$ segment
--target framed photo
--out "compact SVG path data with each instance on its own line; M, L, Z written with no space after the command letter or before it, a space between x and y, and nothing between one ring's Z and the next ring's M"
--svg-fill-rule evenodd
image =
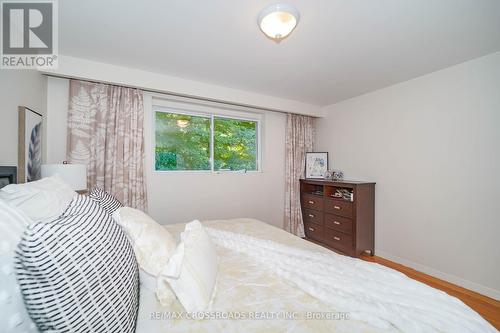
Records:
M319 179L319 178L323 179L328 169L328 152L306 152L306 163L305 178L315 178Z
M18 111L18 182L21 183L33 181L41 179L42 149L42 122L43 118L41 114L28 108L23 106L19 106Z

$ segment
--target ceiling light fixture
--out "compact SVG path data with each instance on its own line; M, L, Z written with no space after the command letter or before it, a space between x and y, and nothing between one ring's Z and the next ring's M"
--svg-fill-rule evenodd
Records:
M258 19L258 23L260 28L265 35L277 42L279 42L290 34L294 29L298 23L300 15L296 8L287 4L274 4L263 9L260 13Z

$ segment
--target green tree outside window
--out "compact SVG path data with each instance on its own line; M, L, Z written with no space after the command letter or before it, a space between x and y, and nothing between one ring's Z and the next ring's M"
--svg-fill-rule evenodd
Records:
M258 122L254 121L235 119L223 117L198 116L161 112L155 112L155 134L156 138L155 157L155 170L211 170L211 126L213 120L213 155L214 159L213 169L217 171L231 171L244 170L253 171L258 170Z

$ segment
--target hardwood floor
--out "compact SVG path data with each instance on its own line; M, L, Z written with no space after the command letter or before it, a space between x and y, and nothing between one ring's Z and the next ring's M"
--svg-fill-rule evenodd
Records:
M361 259L373 262L392 268L401 272L414 279L433 287L441 290L451 295L460 299L486 319L500 331L500 301L495 300L467 289L461 287L423 273L383 258L375 256L362 256Z

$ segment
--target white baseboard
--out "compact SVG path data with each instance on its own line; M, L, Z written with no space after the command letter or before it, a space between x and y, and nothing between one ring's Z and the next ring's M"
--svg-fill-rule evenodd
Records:
M481 294L492 298L496 300L500 300L500 291L489 287L449 274L440 271L421 264L417 263L395 256L383 251L377 250L374 253L378 256L395 262L402 265L409 267L421 272L446 281L476 292Z

